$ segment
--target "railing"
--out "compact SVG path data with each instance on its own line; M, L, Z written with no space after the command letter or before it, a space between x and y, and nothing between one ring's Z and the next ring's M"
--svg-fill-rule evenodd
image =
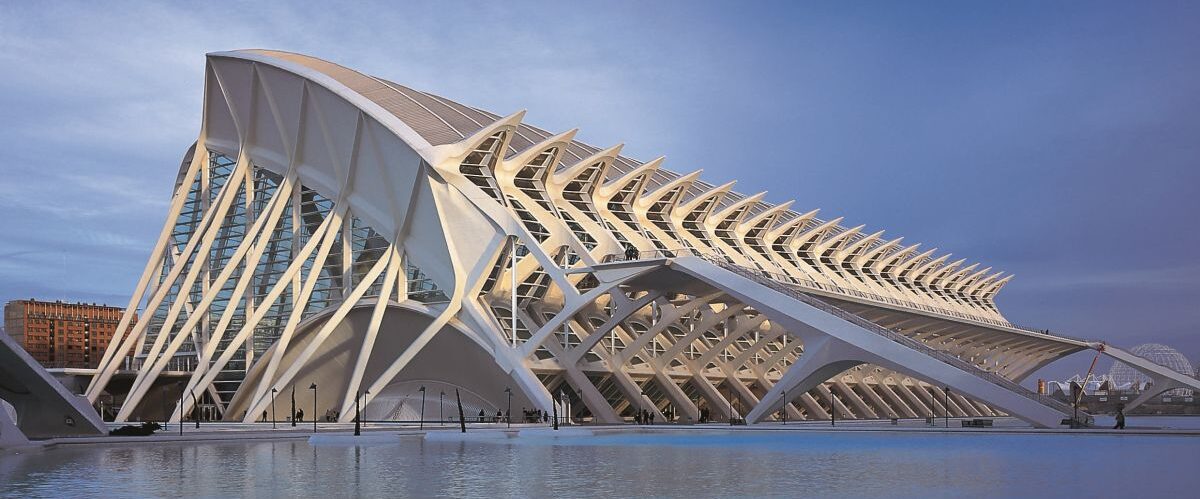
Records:
M802 302L838 317L862 328L918 351L1029 399L1051 407L1065 414L1072 414L1072 408L1066 404L1048 397L1042 397L999 374L982 368L947 352L933 348L922 342L886 328L841 309L793 287L762 275L749 269L722 261L705 259L713 264L776 290Z
M796 277L790 275L739 266L727 257L701 252L691 248L682 249L630 252L624 255L606 255L600 263L667 258L685 255L695 256L720 265L733 265L745 270L759 274L775 281L823 292L855 297L867 301L892 305L995 326L1018 330L1029 333L1053 336L1090 344L1088 340L1022 326L1006 321L895 298Z

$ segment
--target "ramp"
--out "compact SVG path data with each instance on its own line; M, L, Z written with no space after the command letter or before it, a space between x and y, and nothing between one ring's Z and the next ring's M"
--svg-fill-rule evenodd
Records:
M841 372L858 364L869 363L897 371L983 402L1040 428L1058 427L1063 419L1072 417L1073 411L1069 405L1035 393L1004 377L838 308L793 286L730 263L693 256L682 256L636 265L625 264L623 273L629 285L655 289L685 281L700 283L724 292L767 315L771 320L779 322L791 335L801 337L806 350L747 417L748 422L758 422L784 405L783 393L803 394ZM636 266L640 272L630 272L632 266Z
M1143 404L1155 396L1167 391L1178 388L1191 389L1200 394L1200 380L1173 370L1127 351L1108 345L1102 345L1102 353L1111 357L1134 368L1150 377L1152 384L1151 388L1144 391L1134 400L1125 405L1125 410L1127 411Z

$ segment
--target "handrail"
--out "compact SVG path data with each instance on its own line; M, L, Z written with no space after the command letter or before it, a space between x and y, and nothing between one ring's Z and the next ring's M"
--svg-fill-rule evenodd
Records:
M1085 343L1093 343L1089 340L1018 325L1010 322L895 298L796 277L790 275L749 268L737 265L741 268L767 276L773 280L824 292L850 296L865 300L933 313L945 316L1013 329L1033 334L1052 336ZM713 262L721 262L738 265L726 257L700 252L690 247L672 250L640 251L623 255L610 254L605 256L600 263L606 263L663 258L671 258L682 255L691 255Z

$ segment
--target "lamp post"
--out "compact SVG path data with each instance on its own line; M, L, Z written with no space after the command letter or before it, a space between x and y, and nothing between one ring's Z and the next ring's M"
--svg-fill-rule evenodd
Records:
M290 407L290 423L292 427L296 427L297 423L296 418L295 387L294 383L291 388Z
M313 393L313 430L315 434L318 431L317 424L317 385L314 381L309 388Z
M360 410L360 401L363 394L369 394L369 390L367 390L363 393L356 393L355 406L355 423L354 436L361 436L361 430L362 414Z
M511 405L512 391L510 387L506 387L504 391L507 395L507 401L508 399L507 407L506 418L507 427L511 428Z
M163 385L161 388L161 403L163 411L164 425L164 429L167 429L167 425L169 425L169 416L166 398L167 392L167 385Z
M425 403L426 387L422 386L418 389L421 393L421 410L419 428L423 429Z
M563 393L561 387L558 396L558 400L552 401L553 421L553 429L558 431L559 427L559 414L558 407L562 404L563 398Z
M198 429L200 428L200 419L198 401L193 390L190 393L193 399L193 411L195 424L195 428Z
M782 424L786 425L788 413L787 412L788 399L787 398L787 391L785 387L782 391L783 404L782 409L783 411Z
M277 389L273 387L271 390L271 416L272 428L276 430L276 423L275 402L275 398L277 391Z
M930 401L930 416L926 426L932 427L936 425L936 410L935 393L931 390L929 391Z
M354 435L357 436L361 436L361 415L359 407L361 397L361 393L356 393L355 408L355 415L354 422L355 420Z
M179 413L180 411L179 431L181 437L183 434L184 417L183 408L185 401L185 397L184 386L183 382L177 382L176 385L179 386L180 390Z
M831 387L830 392L830 405L831 409L830 414L831 422L831 426L836 426L835 420L836 418L836 409L834 392Z
M443 390L439 394L439 426L442 426L444 423L444 406L443 401L445 393Z
M944 389L945 396L944 400L945 412L945 427L948 428L949 426L948 420L949 420L950 411L948 401L951 389L947 385Z
M730 389L729 396L727 400L729 410L728 413L728 418L730 426L734 425L734 416L732 404L733 396L733 389L731 386Z

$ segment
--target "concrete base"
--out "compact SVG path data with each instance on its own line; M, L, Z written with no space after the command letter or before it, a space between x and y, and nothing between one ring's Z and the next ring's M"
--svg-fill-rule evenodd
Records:
M30 442L21 430L18 428L16 419L17 413L14 407L4 400L0 400L0 449L29 446Z
M107 433L104 423L97 412L84 397L72 393L39 364L19 345L8 335L0 334L0 398L9 403L17 426L26 437L36 439L72 436L101 435Z

